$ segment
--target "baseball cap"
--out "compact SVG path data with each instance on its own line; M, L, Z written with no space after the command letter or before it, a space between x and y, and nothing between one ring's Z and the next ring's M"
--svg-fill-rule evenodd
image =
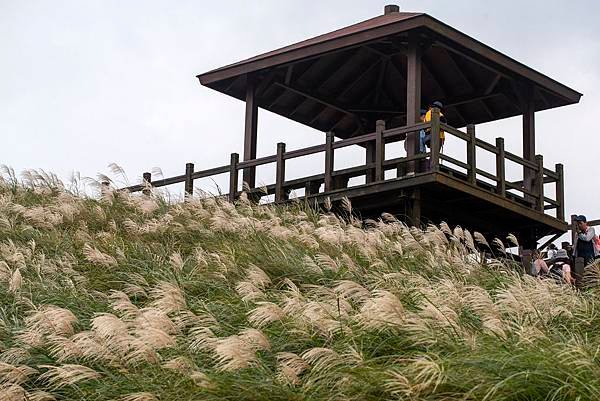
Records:
M586 216L582 215L577 215L579 216L575 216L574 220L576 221L583 222L587 222L587 220Z

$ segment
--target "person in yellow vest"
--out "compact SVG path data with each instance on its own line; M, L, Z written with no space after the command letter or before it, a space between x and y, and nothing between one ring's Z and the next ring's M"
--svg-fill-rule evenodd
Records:
M432 112L433 108L438 108L440 111L440 121L444 123L446 122L443 112L443 104L439 101L434 101L430 106L425 115L424 122L431 122L432 118ZM431 140L431 130L428 128L425 137L425 144L430 148ZM445 139L445 132L440 129L440 150L442 149Z

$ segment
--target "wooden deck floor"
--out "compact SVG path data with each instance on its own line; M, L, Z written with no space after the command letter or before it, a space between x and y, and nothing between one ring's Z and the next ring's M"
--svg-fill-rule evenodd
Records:
M460 225L471 230L479 231L486 235L504 238L510 233L525 238L533 235L537 238L567 230L567 224L551 216L537 211L528 206L518 197L502 197L494 193L491 185L481 182L476 186L469 185L458 175L442 171L417 174L411 177L404 177L316 194L307 198L308 202L322 204L328 196L334 204L346 197L351 201L354 211L364 218L379 218L383 212L391 213L403 220L410 222L412 203L419 202L422 223L438 223L444 221L452 225Z

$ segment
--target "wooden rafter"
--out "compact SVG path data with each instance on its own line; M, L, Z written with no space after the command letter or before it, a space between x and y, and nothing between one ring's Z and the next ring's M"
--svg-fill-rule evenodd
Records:
M354 114L349 111L343 106L336 104L336 101L331 99L325 99L322 95L318 95L310 93L306 90L286 85L282 83L276 82L274 84L283 88L288 91L292 92L314 101L322 104L328 107L350 116L354 118L357 125L362 128L362 124L355 114Z
M451 96L449 92L448 88L446 84L441 82L436 76L432 70L429 62L426 57L423 56L422 61L422 66L425 72L429 73L428 74L436 85L441 91L444 99L450 99ZM446 104L445 109L453 108L454 111L461 120L463 126L467 124L467 121L462 114L457 105L451 106Z

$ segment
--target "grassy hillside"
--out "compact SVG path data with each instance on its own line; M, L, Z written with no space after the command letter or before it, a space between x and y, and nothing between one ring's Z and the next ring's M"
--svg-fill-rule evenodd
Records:
M211 198L170 205L160 198L107 193L99 200L82 198L60 189L47 177L30 177L24 185L5 178L0 187L0 400L375 400L388 399L421 400L600 400L600 301L595 288L579 293L568 287L519 275L512 265L496 262L481 264L475 256L473 236L463 229L431 226L425 231L407 228L389 216L364 228L358 220L317 213L299 204L288 208L258 207L242 201L236 206Z

